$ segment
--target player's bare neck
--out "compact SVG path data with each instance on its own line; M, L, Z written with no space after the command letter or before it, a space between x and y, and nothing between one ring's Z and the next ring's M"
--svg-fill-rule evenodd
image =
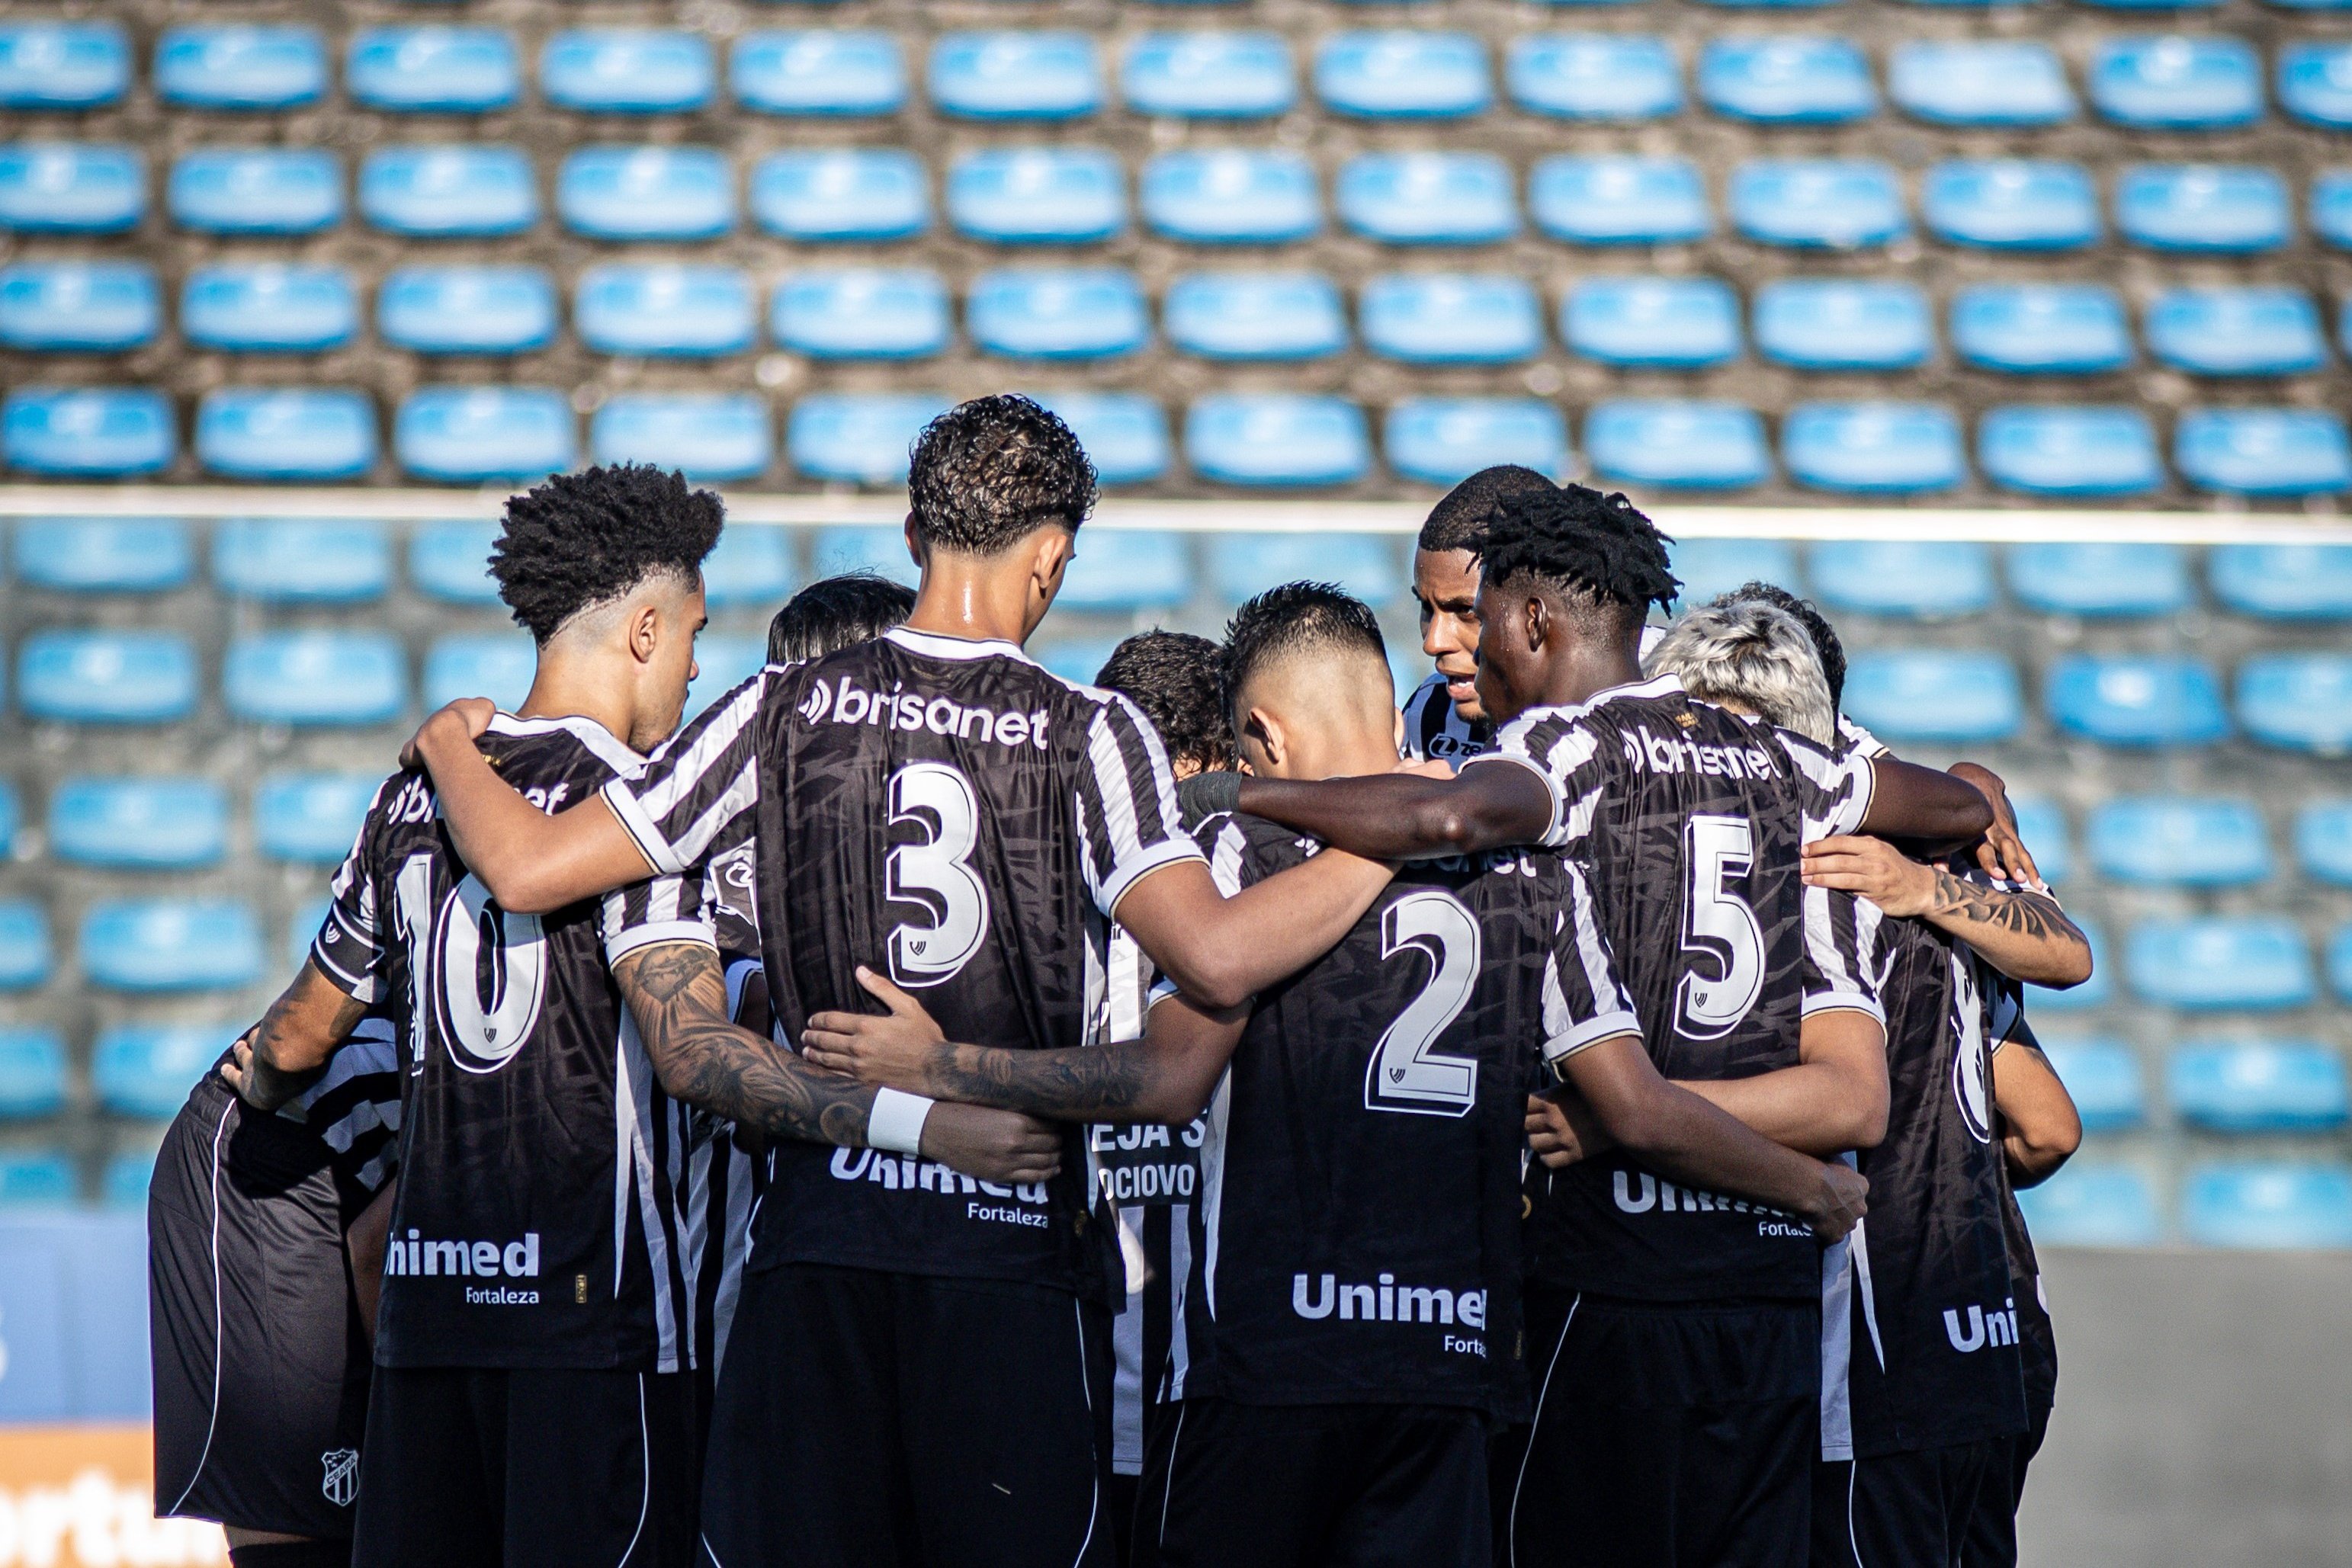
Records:
M1548 668L1544 703L1566 706L1584 703L1601 691L1641 681L1642 677L1637 643L1571 639L1554 654Z
M909 630L971 641L1000 641L1022 645L1032 629L1029 618L1029 574L1024 568L1008 572L1004 561L980 558L961 558L936 551L925 570L915 607L905 623Z
M524 719L584 717L596 723L629 745L637 716L631 695L635 682L622 677L628 673L609 668L606 660L542 651L531 687L516 716Z

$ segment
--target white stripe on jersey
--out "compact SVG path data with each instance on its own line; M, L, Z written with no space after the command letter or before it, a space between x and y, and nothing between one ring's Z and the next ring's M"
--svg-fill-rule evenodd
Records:
M1853 1426L1850 1379L1851 1355L1852 1235L1828 1247L1822 1257L1821 1457L1824 1461L1847 1461L1853 1458Z
M1181 1400L1189 1366L1189 1341L1187 1328L1187 1297L1192 1274L1190 1224L1171 1224L1170 1248L1171 1294L1171 1338L1167 1365L1168 1398Z
M1104 831L1110 841L1112 868L1126 864L1143 849L1133 795L1131 779L1107 709L1098 713L1089 726L1087 743L1088 764L1094 771L1102 800Z
M1231 1071L1229 1066L1220 1077L1209 1106L1206 1134L1200 1155L1202 1176L1202 1209L1204 1238L1202 1273L1204 1303L1213 1320L1215 1313L1216 1272L1219 1254L1226 1145L1230 1119Z
M1219 831L1211 860L1213 878L1220 892L1227 898L1237 896L1240 891L1240 867L1242 855L1246 847L1246 832L1238 822L1229 821Z
M631 1186L636 1188L639 1220L645 1231L657 1345L657 1372L676 1372L683 1365L678 1307L671 1290L672 1218L663 1214L654 1175L652 1103L658 1093L653 1083L653 1071L633 1018L625 1009L615 1048L614 1091L616 1150L614 1198L614 1297L622 1289Z

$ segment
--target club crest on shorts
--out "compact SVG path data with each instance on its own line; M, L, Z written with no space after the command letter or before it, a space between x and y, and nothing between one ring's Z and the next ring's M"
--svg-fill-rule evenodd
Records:
M350 1507L356 1494L359 1455L354 1448L327 1450L320 1456L323 1471L321 1490L326 1499L338 1507Z

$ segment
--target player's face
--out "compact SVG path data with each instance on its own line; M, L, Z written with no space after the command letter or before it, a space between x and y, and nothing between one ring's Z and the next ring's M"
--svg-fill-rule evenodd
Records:
M1533 622L1535 601L1524 593L1508 595L1481 586L1477 598L1478 650L1475 682L1478 702L1484 717L1503 724L1539 700L1546 671L1541 628Z
M694 654L696 638L707 623L705 594L698 581L691 590L664 594L658 602L659 632L643 670L645 736L632 737L631 743L642 751L673 734L683 718L688 686L699 672Z
M1477 601L1479 572L1476 558L1465 549L1442 551L1417 550L1414 559L1412 591L1418 603L1423 649L1446 680L1448 697L1463 720L1475 722L1487 716L1476 687L1480 628Z

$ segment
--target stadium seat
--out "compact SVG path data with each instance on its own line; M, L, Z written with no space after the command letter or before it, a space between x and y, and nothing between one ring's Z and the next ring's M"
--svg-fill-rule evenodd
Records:
M2277 92L2281 106L2292 118L2332 130L2352 129L2352 48L2340 41L2288 45L2280 50L2277 70Z
M199 1079L203 1077L235 1039L234 1030L218 1026L159 1027L133 1025L111 1028L100 1034L92 1057L92 1081L102 1107L116 1113L157 1122L174 1116Z
M824 393L802 397L789 412L786 434L787 452L793 465L803 475L817 481L894 485L905 481L911 443L924 425L950 404L944 398L926 393Z
M362 217L375 228L404 238L502 237L529 230L538 220L538 195L530 163L523 152L509 146L391 147L370 154L361 167L357 202Z
M2189 1239L2200 1245L2233 1249L2291 1249L2352 1248L2352 1169L2342 1165L2275 1162L2217 1162L2192 1166L2183 1180L2181 1203L2183 1229Z
M772 610L784 601L798 584L792 534L779 528L740 524L722 532L718 545L705 561L706 600L714 608L753 607ZM693 396L717 401L715 394L669 394L678 398ZM765 408L755 398L736 400Z
M698 32L620 28L559 31L547 39L539 60L539 84L542 97L552 107L587 113L643 114L690 112L709 106L716 89L716 66L709 42Z
M1945 242L1979 248L2011 250L2070 250L2095 245L2102 234L2098 198L2087 171L2074 163L2015 160L1948 162L1930 168L1922 184L1922 214L1928 230Z
M1211 586L1223 603L1236 603L1281 583L1308 579L1335 582L1346 591L1374 606L1391 604L1406 587L1393 546L1378 536L1322 533L1213 535L1208 543Z
M2005 655L1984 650L1950 651L1921 649L1856 654L1849 666L1841 706L1854 720L1892 744L1995 742L2012 738L2022 726L2022 699L2015 669Z
M706 632L697 640L696 655L698 672L688 687L684 713L690 718L763 668L766 663L765 639Z
M1562 340L1571 351L1606 365L1632 368L1702 369L1728 362L1738 356L1741 347L1738 301L1728 285L1713 277L1593 277L1571 284L1561 304L1559 329Z
M2147 616L2177 613L2193 602L2185 553L2177 546L2158 543L2065 542L2024 543L2011 547L2007 561L2011 593L2028 608L2046 613L2093 617Z
M0 233L109 234L129 230L138 224L145 209L145 171L141 154L122 146L67 142L17 142L0 145Z
M730 85L738 103L755 111L793 116L877 116L896 113L906 106L908 96L908 74L898 41L888 33L866 29L812 29L752 33L735 40L730 55Z
M158 776L104 778L76 776L60 780L51 797L47 823L51 853L62 862L89 866L152 870L191 870L216 864L227 850L227 803L218 785L197 778Z
M2042 1246L2109 1248L2151 1247L2163 1238L2154 1186L2139 1169L2119 1164L2078 1162L2062 1170L2044 1184L2016 1195L2035 1242Z
M1570 454L1566 421L1554 403L1534 398L1419 397L1402 400L1392 406L1384 420L1382 444L1389 467L1402 478L1448 487L1482 468L1509 463L1551 476L1567 472Z
M1219 149L1214 151L1176 152L1157 155L1145 165L1140 184L1140 204L1145 225L1164 237L1199 244L1281 244L1310 237L1323 225L1319 193L1314 167L1298 153L1278 150Z
M2039 795L2021 793L2012 797L2019 834L2031 851L2044 879L2054 885L2066 882L2073 867L2072 851L2064 812L2059 807Z
M256 789L253 808L256 841L262 854L273 860L312 865L337 865L350 851L382 780L373 774L276 773L264 777Z
M1171 610L1192 599L1195 584L1185 537L1178 533L1126 529L1091 529L1082 536L1055 601L1058 607L1087 612L1133 612Z
M202 266L188 274L182 291L179 318L182 333L194 347L236 352L319 352L348 344L358 327L358 298L350 274L339 266L272 263Z
M1390 245L1469 245L1492 243L1514 236L1520 227L1510 170L1498 156L1483 152L1360 153L1341 166L1335 187L1335 205L1342 223L1360 236Z
M59 1207L71 1204L77 1196L79 1179L73 1158L65 1152L37 1149L12 1149L0 1154L0 1210L38 1210Z
M2315 235L2326 244L2339 250L2352 250L2352 171L2337 170L2322 172L2312 179L2309 201L2310 223Z
M2333 1048L2313 1041L2215 1041L2185 1042L2171 1052L2168 1074L2169 1097L2176 1111L2189 1124L2210 1132L2245 1134L2313 1132L2340 1128L2351 1115L2343 1059Z
M2174 465L2189 483L2205 490L2256 496L2291 496L2339 493L2352 487L2352 444L2340 416L2318 410L2281 408L2210 408L2185 410L2175 425Z
M248 722L299 726L352 726L384 722L399 716L407 700L405 658L397 638L382 631L301 631L264 632L237 637L229 645L223 665L223 696L232 715Z
M1101 108L1106 91L1102 68L1093 37L1082 32L1056 30L1006 31L946 33L932 44L927 69L927 89L935 110L950 117L979 120L1061 120L1088 116Z
M167 211L176 224L192 232L227 235L300 235L332 228L341 221L343 207L341 169L333 153L300 148L205 149L183 154L172 166L164 195Z
M1697 400L1621 399L1594 404L1586 418L1583 446L1596 474L1609 480L1667 489L1732 489L1763 483L1770 472L1762 423L1752 410L1736 403Z
M818 528L813 540L811 552L816 578L859 571L875 573L911 588L917 585L919 575L908 555L901 528L889 527L845 526Z
M2095 1014L2112 1000L2116 990L2113 973L2101 931L2095 922L2076 912L2075 920L2090 943L2094 960L2093 977L2081 985L2065 990L2029 985L2025 993L2029 1015L2035 1016L2050 1011Z
M53 1114L65 1106L68 1081L67 1060L63 1040L56 1030L43 1026L0 1026L0 1118L15 1121ZM0 926L5 926L6 917L0 915ZM24 905L9 905L16 909L29 909Z
M984 352L1013 357L1063 360L1096 360L1135 352L1150 342L1150 313L1133 274L1116 268L1038 268L989 272L972 280L966 299L966 326L975 346Z
M2130 1047L2110 1039L2044 1042L2044 1051L2051 1066L2067 1090L2086 1133L2106 1133L2130 1130L2143 1125L2148 1120L2148 1100L2139 1057Z
M584 270L576 286L572 311L573 328L583 345L593 352L655 358L705 358L741 352L754 343L756 312L749 277L732 267L658 263L598 265Z
M2258 122L2263 112L2263 68L2252 49L2242 40L2228 37L2143 36L2110 38L2096 47L2085 76L2092 105L2111 122L2134 131L2208 131L2237 128Z
M2352 925L2337 928L2328 941L2325 952L2325 962L2331 988L2339 999L2352 1000Z
M377 331L387 345L415 352L439 355L512 355L544 348L554 339L558 310L553 281L543 268L522 266L444 266L399 268L386 275L377 295Z
M1813 488L1849 493L1910 494L1952 487L1962 482L1967 473L1958 425L1950 410L1937 404L1892 402L1804 403L1791 409L1782 423L1781 459L1792 480Z
M2161 655L2077 655L2056 660L2049 675L2047 695L2050 716L2062 731L2111 746L2141 747L2208 745L2225 737L2230 728L2218 682L2210 666L2195 659Z
M1552 238L1588 246L1676 244L1697 240L1711 233L1715 225L1701 176L1695 163L1682 157L1611 155L1603 156L1554 156L1539 162L1530 173L1528 208L1535 227Z
M1256 487L1338 486L1362 479L1370 470L1370 437L1362 409L1337 396L1302 393L1219 393L1198 398L1186 412L1183 440L1187 461L1197 475L1212 482Z
M1165 413L1157 402L1142 393L1108 392L1069 392L1037 393L1039 402L1068 424L1094 463L1101 484L1110 486L1147 483L1162 476L1173 461L1172 444Z
M1671 549L1672 570L1681 581L1678 608L1703 604L1755 580L1799 591L1801 580L1794 550L1786 541L1748 538L1685 538L1675 543Z
M789 273L776 287L771 302L770 332L778 345L819 359L916 359L938 354L947 347L952 328L947 290L937 274L924 268L856 267Z
M681 470L690 478L713 484L754 478L768 468L773 451L771 414L765 400L754 393L615 393L595 411L589 426L590 459L598 465L636 462ZM736 535L722 533L722 545Z
M1046 646L1032 648L1033 654L1048 673L1078 685L1089 685L1121 640L1106 636L1056 641Z
M1534 357L1544 346L1542 312L1532 287L1520 277L1500 273L1380 274L1364 283L1359 300L1359 322L1367 350L1383 358L1415 365L1508 363Z
M0 991L28 989L44 984L52 971L53 957L46 915L39 904L28 901L12 900L0 903Z
M214 535L213 570L215 582L225 591L238 598L274 603L359 604L381 599L390 587L390 546L383 525L373 521L271 517L226 519Z
M2213 547L2207 554L2207 574L2214 594L2225 606L2242 614L2276 620L2352 620L2352 546L2297 544L2236 544Z
M2162 486L2164 472L2155 434L2145 413L2136 407L2021 405L1991 408L1983 414L1979 426L1978 465L1989 481L2004 489L2026 495L2055 497L2116 497L2144 494Z
M732 231L736 220L734 178L724 154L705 146L591 146L569 153L560 169L555 189L556 212L567 227L587 238L619 241L713 239Z
M1505 88L1512 101L1525 111L1569 120L1632 122L1671 117L1682 111L1685 98L1678 62L1665 40L1657 37L1613 34L1522 35L1508 45L1504 71Z
M82 973L90 983L104 989L136 992L228 988L249 985L261 977L260 929L248 904L224 899L160 899L109 900L92 904L82 917L78 945ZM168 1106L153 1113L168 1115L212 1058L208 1054L180 1081ZM113 1099L106 1072L107 1036L100 1039L96 1073L101 1100ZM216 1053L224 1040L210 1048Z
M0 110L17 111L87 110L118 102L129 89L133 68L131 44L121 23L110 21L71 21L46 18L14 18L0 24Z
M983 150L957 157L949 169L945 202L951 225L968 238L1000 244L1086 244L1108 239L1125 229L1128 207L1119 161L1102 150L1070 146Z
M2332 653L2268 654L2248 659L2239 668L2236 711L2250 737L2270 746L2323 756L2340 756L2352 748L2352 656Z
M58 477L123 477L152 473L170 465L177 447L172 407L161 393L145 388L63 388L31 386L10 391L0 407L0 453L9 465L37 476Z
M256 480L322 481L361 477L374 465L377 451L376 421L372 402L363 392L333 388L227 388L205 394L196 410L194 445L198 461L210 472L226 477Z
M2295 821L2294 841L2297 862L2305 874L2318 882L2336 886L2352 886L2352 800L2337 799L2310 802L2299 811Z
M1325 37L1317 51L1313 69L1313 88L1326 108L1338 114L1373 120L1429 120L1459 118L1481 113L1492 105L1493 89L1484 44L1470 34L1402 28L1379 31L1340 33Z
M1129 48L1121 70L1121 93L1130 113L1155 117L1231 120L1271 117L1289 112L1298 99L1294 63L1288 43L1279 34L1259 31L1202 31L1145 34Z
M412 586L429 599L446 604L486 606L499 603L497 585L488 573L488 555L501 529L493 522L445 522L420 525L412 538L408 559L408 573Z
M1893 171L1885 164L1862 160L1754 160L1734 169L1728 204L1734 225L1746 237L1761 244L1797 248L1849 249L1889 244L1909 232L1901 191Z
M2307 939L2297 923L2276 915L2147 919L2133 930L2127 946L2127 964L2133 989L2146 1000L2185 1010L2272 1010L2306 1006L2317 997Z
M1776 35L1719 38L1708 43L1700 57L1696 77L1698 97L1715 112L1741 122L1769 125L1830 125L1864 120L1876 112L1877 96L1867 61L1855 46L1840 37Z
M1808 575L1822 603L1835 610L1903 618L1951 618L1977 614L1990 608L1995 600L1991 559L1986 546L1971 541L1886 539L1823 542L1811 549Z
M2294 374L2321 368L2326 361L2326 338L2311 296L2294 287L2195 287L2172 288L2157 297L2147 311L2145 329L2150 354L2160 363L2194 374L2212 376L2264 376Z
M2284 183L2270 168L2242 165L2142 165L2125 169L2117 178L2115 197L2117 229L2131 243L2159 252L2247 254L2276 250L2287 244L2293 229Z
M2122 300L2113 288L2102 284L2025 283L1975 285L1959 290L1952 299L1949 331L1955 354L1973 367L2018 374L2094 374L2126 368L2134 355Z
M931 225L929 189L922 164L901 150L835 148L775 153L761 161L752 172L750 195L751 216L763 230L783 238L805 241L875 241L908 237L925 232Z
M459 483L534 479L572 467L576 455L575 422L568 401L555 390L531 387L426 387L409 395L400 405L394 424L394 452L401 468L416 478Z
M1328 277L1315 273L1231 272L1183 274L1170 283L1162 306L1163 329L1171 345L1181 351L1220 361L1293 361L1323 357L1342 351L1349 342L1345 313L1338 289Z
M144 345L155 337L161 326L160 292L152 267L142 262L51 260L19 262L0 267L0 347L32 352L118 352Z
M183 108L236 110L283 110L315 103L326 92L329 73L324 44L319 33L310 27L229 24L167 26L156 39L151 79L160 100Z
M124 1151L109 1156L100 1172L100 1202L107 1207L121 1210L143 1210L148 1203L157 1153L155 1149Z
M2261 814L2250 799L2174 795L2118 796L2103 801L2089 814L2085 839L2092 863L2109 880L2133 885L2222 887L2248 885L2268 880L2272 868L2268 839Z
M19 706L26 717L81 723L162 723L189 717L196 707L198 680L194 651L185 637L176 632L49 630L26 637L18 653L16 691Z
M343 84L353 100L362 106L389 112L480 114L511 107L520 99L521 72L511 37L502 29L484 26L391 26L365 28L352 37L347 57Z
M2041 42L1978 40L1954 41L1913 40L1897 45L1888 59L1888 94L1896 106L1914 118L1936 125L1973 128L2034 128L2059 124L2074 118L2075 101L2060 60L2049 46Z
M187 528L180 519L166 517L29 517L16 525L13 557L18 580L25 587L72 593L156 592L185 586L194 577L194 553Z
M422 678L424 706L430 711L463 697L488 697L502 711L510 712L521 706L532 685L536 667L536 651L528 634L515 632L446 635L436 638L426 652Z
M1908 369L1924 363L1934 350L1934 338L1927 298L1916 284L1893 280L1800 279L1774 281L1758 287L1753 303L1753 330L1759 353L1767 360L1807 371L1888 371Z
M0 856L5 856L13 851L21 816L16 788L4 779L0 779Z

